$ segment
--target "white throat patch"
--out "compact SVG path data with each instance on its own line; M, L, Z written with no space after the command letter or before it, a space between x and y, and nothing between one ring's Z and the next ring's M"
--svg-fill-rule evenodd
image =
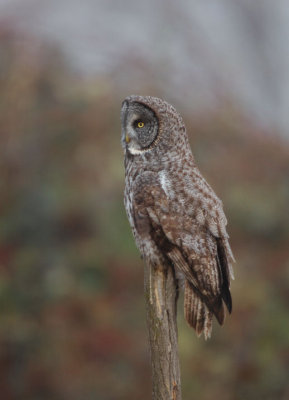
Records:
M133 155L138 155L144 153L146 150L145 149L143 150L132 148L128 147L128 151Z

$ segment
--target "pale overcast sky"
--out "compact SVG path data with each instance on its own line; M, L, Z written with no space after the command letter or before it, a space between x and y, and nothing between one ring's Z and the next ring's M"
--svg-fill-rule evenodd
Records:
M205 107L213 102L215 97L220 90L231 95L240 103L246 114L262 126L274 128L289 138L289 2L285 0L272 1L268 0L226 0L198 1L148 0L144 1L132 0L113 1L108 0L0 0L0 24L9 24L20 30L55 43L63 48L73 65L84 74L100 74L114 69L125 54L135 55L146 62L152 72L165 83L169 97L173 97L176 93L189 98L193 108ZM121 79L127 80L132 79L129 71L122 71Z

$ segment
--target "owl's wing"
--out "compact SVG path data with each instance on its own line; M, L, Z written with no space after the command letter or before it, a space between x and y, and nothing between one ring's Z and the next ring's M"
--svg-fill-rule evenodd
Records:
M205 319L205 312L213 313L220 324L223 324L225 315L223 301L231 313L232 303L229 287L230 283L229 260L230 255L227 251L227 237L223 237L220 228L217 236L213 235L208 223L201 223L195 219L188 217L185 209L176 211L170 202L160 184L152 174L146 173L136 180L134 188L134 216L135 226L140 236L144 232L149 233L158 248L169 261L184 274L187 280L185 294L185 303L187 293L191 294L191 299L197 303L189 305L197 312L188 313L187 320L197 330L198 321L192 321L198 313L199 320ZM199 321L200 333L204 327L204 323ZM208 310L203 307L203 302Z

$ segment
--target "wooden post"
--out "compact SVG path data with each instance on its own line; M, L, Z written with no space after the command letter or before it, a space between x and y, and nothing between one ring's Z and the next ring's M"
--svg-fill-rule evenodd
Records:
M177 303L178 291L177 284L172 267L165 267L161 266L155 267L150 265L146 265L145 270L145 291L147 315L147 322L149 334L149 340L151 356L152 376L152 400L181 400L180 368L179 365L178 348L177 325L176 317L177 313Z

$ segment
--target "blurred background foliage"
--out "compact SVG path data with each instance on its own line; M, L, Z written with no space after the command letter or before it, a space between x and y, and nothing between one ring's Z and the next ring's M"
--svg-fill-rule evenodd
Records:
M129 65L132 71L139 71L139 61L130 55L110 72L85 77L74 70L62 50L48 42L39 42L34 36L24 35L6 27L0 30L0 186L1 190L0 261L0 398L7 400L77 400L150 399L150 373L143 293L143 265L134 244L123 206L124 171L120 135L119 109L122 99L133 91L129 84L114 78ZM233 312L222 329L215 323L212 339L207 342L197 338L183 320L182 299L179 303L179 338L184 400L195 396L202 400L221 398L225 400L289 399L289 246L289 148L287 139L259 126L242 111L242 107L229 96L222 95L210 111L192 114L186 101L176 100L174 104L184 117L194 154L200 169L222 199L229 222L229 232L237 263L235 267L236 280L232 284ZM139 93L164 97L168 90L165 84L152 76L138 85Z

